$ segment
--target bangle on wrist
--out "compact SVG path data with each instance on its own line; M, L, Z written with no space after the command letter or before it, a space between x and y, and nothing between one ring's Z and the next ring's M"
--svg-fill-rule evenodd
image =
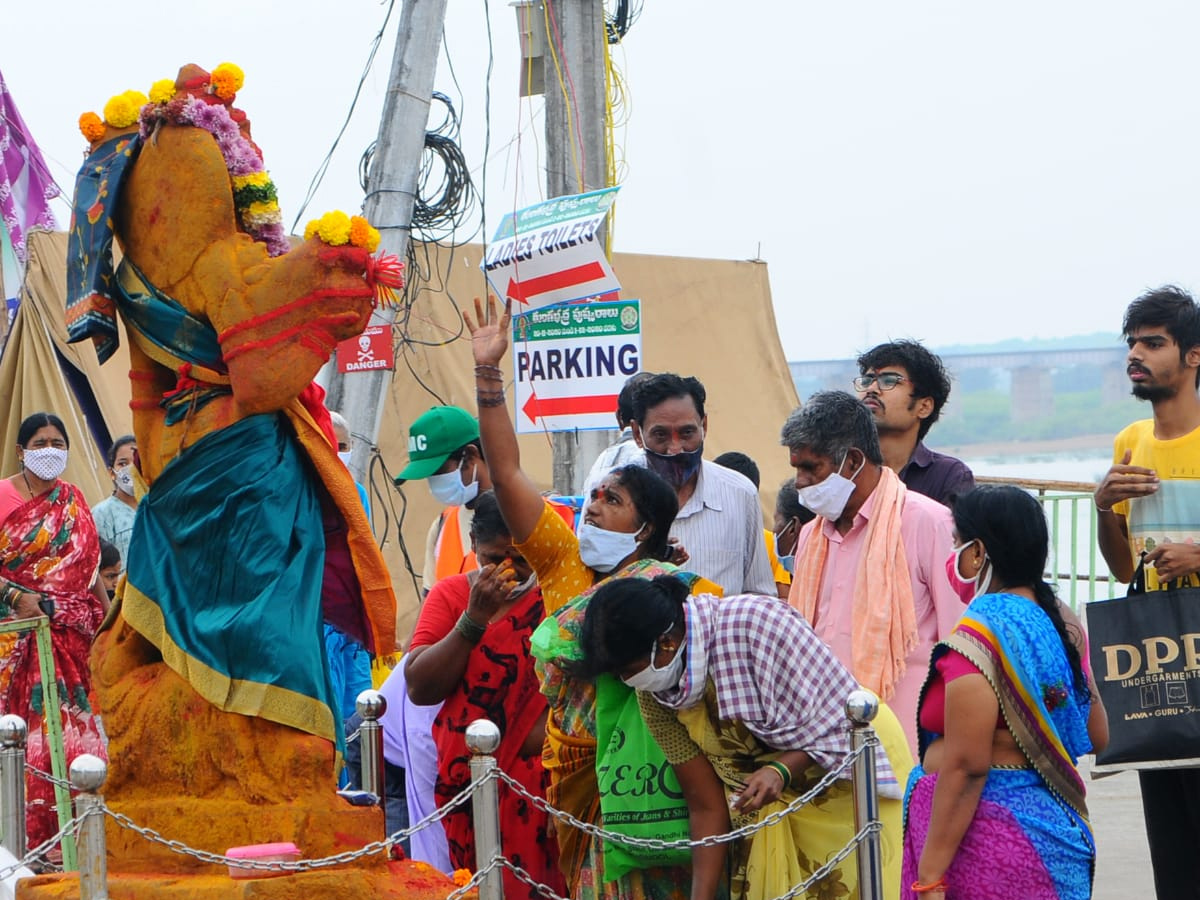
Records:
M463 612L455 625L455 630L459 635L472 644L478 644L484 635L486 631L487 626L478 624L465 612Z
M503 382L504 379L502 370L497 366L480 364L475 366L474 372L477 378L484 380L491 381Z
M1113 509L1111 506L1107 508L1102 507L1094 500L1094 505L1097 512L1102 514L1107 513L1112 513Z
M491 408L500 407L505 405L505 395L503 391L495 391L477 390L477 406L484 408Z
M935 881L928 883L921 883L920 880L914 881L910 888L913 893L931 893L935 891L947 891L949 886L944 874Z
M783 782L781 790L785 790L791 785L791 773L789 768L784 764L776 759L767 763L764 767L774 770L781 777Z

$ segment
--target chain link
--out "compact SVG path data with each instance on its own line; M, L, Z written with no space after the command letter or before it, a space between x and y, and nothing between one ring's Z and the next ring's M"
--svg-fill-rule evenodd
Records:
M785 807L746 826L721 835L715 835L696 840L683 839L670 841L656 838L640 838L617 832L609 831L581 820L550 805L546 800L531 793L522 785L502 770L496 769L498 778L531 804L546 814L594 837L616 844L657 850L682 849L717 846L747 837L776 824L823 793L849 769L868 747L876 747L879 743L877 738L868 738L861 747L849 753L838 767L827 772L810 790L799 796Z
M61 779L26 762L25 767L26 772L31 774L54 785L64 787L74 792L75 789L71 782L65 779Z
M484 868L473 874L470 880L447 896L446 900L459 900L467 893L478 886L483 881L484 877L506 862L501 856L495 856Z
M264 861L233 858L223 855L190 847L180 841L169 839L151 828L139 825L127 816L104 805L103 811L121 826L138 834L149 841L181 855L189 856L205 863L268 871L303 871L340 865L381 852L390 852L391 847L408 837L442 820L470 798L482 783L492 776L488 775L483 779L471 782L458 794L442 807L408 828L400 830L381 841L372 842L356 850L317 859L293 861Z
M20 861L0 870L0 882L7 880L22 868L26 867L35 862L56 845L67 835L75 833L84 817L70 819L56 834L33 849L28 851Z
M779 822L820 795L845 774L868 749L880 747L878 737L871 733L859 748L848 753L837 767L829 771L810 789L783 808L748 825L725 834L709 836L698 840L668 840L634 837L593 825L555 808L497 767L469 784L445 805L408 828L359 849L317 859L293 861L266 861L234 858L190 847L180 841L169 839L151 828L137 825L133 820L103 804L70 821L53 837L28 853L22 861L0 872L0 881L37 859L66 835L74 832L87 815L108 815L119 825L169 850L205 863L266 871L296 872L342 865L381 852L388 852L395 844L443 819L472 797L478 788L492 778L498 779L541 811L593 837L624 845L660 850L718 846L750 836ZM536 891L545 900L566 900L520 867L501 856L497 856L466 883L448 896L446 900L459 900L498 866L507 870ZM805 880L775 900L792 900L826 877L869 836L882 832L882 822L874 821L865 825L842 850ZM52 782L62 781L26 763L29 772Z

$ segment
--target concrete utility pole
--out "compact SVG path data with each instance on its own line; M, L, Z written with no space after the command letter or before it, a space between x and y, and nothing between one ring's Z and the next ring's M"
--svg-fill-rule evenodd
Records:
M446 10L448 0L405 0L402 8L386 99L373 161L368 178L365 217L381 231L381 248L404 259L411 237L411 221ZM372 448L377 442L384 404L392 377L390 372L377 370L333 375L329 392L330 408L340 408L353 435L370 439L355 441L350 466L356 480L363 481ZM396 311L382 308L373 313L370 325L392 325Z
M547 193L552 197L596 190L607 186L607 159L605 133L606 87L604 65L605 18L602 0L545 0L549 12L546 38L549 45L544 56L546 154ZM592 461L613 441L616 431L557 432L553 436L553 489L564 494L579 494ZM596 238L603 243L605 236L603 229Z

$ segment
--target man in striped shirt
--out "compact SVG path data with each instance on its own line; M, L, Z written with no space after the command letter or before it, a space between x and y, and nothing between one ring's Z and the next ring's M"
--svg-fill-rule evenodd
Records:
M670 534L680 542L690 557L684 568L720 585L728 595L754 592L774 596L776 589L763 538L762 513L755 488L745 476L702 458L707 422L704 407L707 393L698 379L667 373L653 375L638 386L634 394L632 427L634 440L644 450L645 464L669 482L676 490L680 508Z

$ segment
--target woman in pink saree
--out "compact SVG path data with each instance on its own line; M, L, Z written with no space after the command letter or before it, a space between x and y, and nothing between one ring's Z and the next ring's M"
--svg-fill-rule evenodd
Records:
M68 762L83 751L104 756L103 743L89 698L91 682L88 659L91 643L106 610L96 586L100 545L91 513L78 487L59 479L66 466L68 441L62 421L50 413L37 413L23 420L17 435L21 472L0 482L0 618L11 620L49 615L55 671ZM41 729L46 708L34 634L31 630L6 644L0 663L0 713L14 713L26 720L29 730L28 763L44 771L50 770L49 751ZM57 831L52 785L40 778L30 777L27 788L27 832L29 846L36 846Z

